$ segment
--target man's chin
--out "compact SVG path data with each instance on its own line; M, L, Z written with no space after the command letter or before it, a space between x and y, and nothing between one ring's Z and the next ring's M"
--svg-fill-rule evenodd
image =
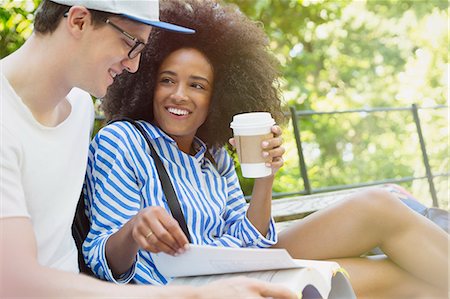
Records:
M99 91L91 92L91 95L97 98L102 98L106 95L107 91L108 90L101 90L103 91Z

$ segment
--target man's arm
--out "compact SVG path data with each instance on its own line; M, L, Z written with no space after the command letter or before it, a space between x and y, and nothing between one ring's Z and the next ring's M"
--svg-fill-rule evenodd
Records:
M267 297L292 299L296 298L294 294L279 286L265 283L256 280L245 278L237 278L221 281L202 287L195 288L190 286L168 287L143 286L129 285L122 286L94 279L87 276L61 271L39 265L37 259L36 243L33 230L29 218L24 217L0 218L0 298L21 297L73 297L77 298L94 297L110 297L171 298L175 297L192 298L238 298L262 298Z
M82 275L56 270L39 265L37 259L36 243L33 230L29 219L24 217L15 217L11 218L0 219L0 279L1 283L0 292L0 297L4 298L15 297L61 297L65 296L76 297L109 296L113 294L118 297L123 296L128 296L139 295L139 289L123 288ZM144 294L142 289L140 295Z

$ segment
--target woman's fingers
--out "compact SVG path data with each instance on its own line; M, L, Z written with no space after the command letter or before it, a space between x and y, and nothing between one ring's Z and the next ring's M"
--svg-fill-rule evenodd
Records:
M285 152L285 148L282 146L283 142L282 133L282 129L278 125L274 125L271 129L272 134L273 132L273 137L262 141L261 143L262 151L262 157L267 161L266 165L272 168L274 173L283 166L284 162L282 157ZM234 147L236 146L236 142L235 138L230 138L229 143Z
M165 211L159 215L159 221L155 221L152 226L154 234L153 236L154 238L153 242L160 248L165 252L168 247L173 250L172 254L181 253L185 250L188 243L188 240L178 223L175 219Z
M230 137L229 142L233 147L236 147L236 143L235 138L231 138Z
M280 127L276 125L272 127L273 138L272 138L262 141L261 145L264 150L269 150L281 146L283 142L283 140L281 136L282 135L282 131Z
M139 246L144 249L154 253L160 252L164 252L168 254L175 255L184 252L188 247L188 240L181 229L177 221L162 207L149 207L142 210L137 216L136 225L136 230L137 232L134 237Z
M268 163L266 166L270 167L275 170L277 170L283 166L284 164L284 159L281 157L277 157L273 159L272 162Z
M282 145L283 142L282 137L277 137L263 141L261 145L263 149L262 154L264 158L275 158L280 157L285 153L285 149Z
M282 131L281 127L277 126L279 125L276 125L272 126L271 130L275 137L277 137L282 135Z
M268 161L266 164L267 167L271 167L274 173L283 166L284 162L282 157L285 152L285 148L282 146L283 142L282 136L282 129L276 125L272 127L272 132L274 135L274 137L263 141L261 145L263 149L262 156Z

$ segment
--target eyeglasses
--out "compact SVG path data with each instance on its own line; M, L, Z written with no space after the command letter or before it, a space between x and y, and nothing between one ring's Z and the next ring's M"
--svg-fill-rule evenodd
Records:
M132 59L136 57L141 53L145 46L145 43L142 42L137 38L128 33L118 26L113 23L108 19L107 18L104 22L110 25L115 29L126 36L129 40L133 40L134 44L130 44L128 45L132 48L131 49L128 54L129 59ZM62 16L66 17L68 16L68 12L67 12Z
M108 19L107 18L104 22L110 25L115 29L120 32L124 35L130 40L134 42L134 44L128 44L131 48L128 54L129 59L132 59L136 57L141 53L145 46L145 43L142 42L137 38L128 33L118 26L113 23Z

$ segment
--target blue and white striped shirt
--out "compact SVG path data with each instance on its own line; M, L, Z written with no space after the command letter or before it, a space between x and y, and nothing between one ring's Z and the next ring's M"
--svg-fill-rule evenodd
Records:
M170 213L153 159L143 136L133 125L127 122L116 122L103 128L95 137L90 146L85 188L85 199L91 224L91 229L83 246L83 253L86 262L97 276L103 279L123 283L132 280L137 283L154 284L165 284L171 279L158 272L153 263L151 253L139 249L134 265L124 276L117 280L113 276L108 266L105 254L105 247L108 237L117 231L143 208L150 206L162 206ZM193 244L203 244L234 247L268 247L276 243L277 239L272 218L267 236L262 236L246 216L247 206L235 170L233 160L224 148L210 150L216 164L217 168L205 157L206 145L196 137L193 146L198 150L194 157L178 149L176 142L157 127L145 122L141 122L166 169L174 187L187 223Z

